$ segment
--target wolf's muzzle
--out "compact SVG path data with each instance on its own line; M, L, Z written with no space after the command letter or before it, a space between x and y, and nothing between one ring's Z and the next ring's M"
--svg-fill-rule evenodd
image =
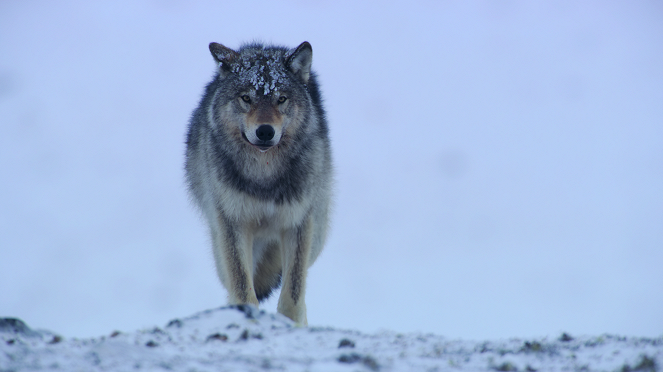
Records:
M263 124L258 127L255 132L255 135L249 132L249 136L251 139L248 138L246 134L242 130L242 135L243 139L253 146L257 148L262 152L266 151L275 145L279 142L280 136L276 136L276 131L273 126L267 124Z

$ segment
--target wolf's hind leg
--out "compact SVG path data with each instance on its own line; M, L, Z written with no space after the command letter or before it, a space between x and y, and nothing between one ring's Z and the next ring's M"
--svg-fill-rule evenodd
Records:
M262 302L270 296L273 290L278 288L281 284L282 266L282 261L280 245L275 241L267 244L267 246L262 254L255 270L254 279L255 290L258 301Z
M312 236L312 226L310 218L305 219L303 224L297 228L284 232L281 254L283 263L283 286L277 308L278 312L288 317L299 324L307 325L307 321L305 301L305 290L309 256L311 248Z

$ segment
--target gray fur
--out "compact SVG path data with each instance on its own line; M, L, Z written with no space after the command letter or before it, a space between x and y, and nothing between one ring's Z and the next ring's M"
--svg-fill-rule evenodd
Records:
M248 44L235 51L217 43L210 43L210 51L217 64L217 72L206 88L198 108L194 110L188 130L185 170L190 192L209 224L218 276L228 291L228 299L231 304L250 303L256 305L284 281L277 311L300 323L306 324L305 290L306 272L322 250L326 237L331 196L332 166L328 129L316 76L311 70L312 50L308 41L294 49L258 44Z

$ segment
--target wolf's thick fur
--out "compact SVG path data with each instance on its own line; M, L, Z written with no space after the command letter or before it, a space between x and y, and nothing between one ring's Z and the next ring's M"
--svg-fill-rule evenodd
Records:
M218 66L216 75L206 88L198 108L193 112L187 137L186 174L190 192L206 218L210 228L217 273L226 290L231 304L258 304L283 282L277 310L298 323L306 324L305 289L307 269L318 257L325 242L331 198L332 168L328 129L316 76L311 70L312 50L308 41L294 49L258 44L248 44L235 51L217 43L210 43L210 50Z

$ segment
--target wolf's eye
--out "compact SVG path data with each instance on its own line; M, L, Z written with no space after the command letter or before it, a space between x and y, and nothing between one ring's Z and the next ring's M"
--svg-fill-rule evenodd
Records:
M285 96L280 96L278 100L278 102L279 104L284 103L287 99L287 97Z
M247 95L242 95L241 98L244 102L250 103L251 101L250 97Z

